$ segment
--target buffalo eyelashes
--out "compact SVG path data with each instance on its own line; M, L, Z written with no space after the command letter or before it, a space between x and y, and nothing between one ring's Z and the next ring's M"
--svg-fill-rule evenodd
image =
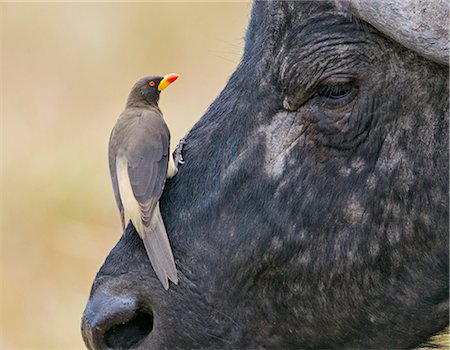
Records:
M344 83L346 84L330 85L322 85L318 88L317 93L320 96L331 99L339 99L343 98L348 95L351 91L352 87L351 83Z
M333 76L323 80L314 87L316 88L305 91L304 95L299 97L286 95L283 101L283 108L289 111L295 111L302 106L306 104L318 104L321 108L336 109L342 107L346 107L349 103L353 101L357 95L359 88L357 82L354 78L350 77Z
M352 101L356 95L357 91L357 88L353 81L347 81L349 82L335 83L328 83L319 85L316 91L316 95L321 99L324 104L333 107L337 107L342 106Z

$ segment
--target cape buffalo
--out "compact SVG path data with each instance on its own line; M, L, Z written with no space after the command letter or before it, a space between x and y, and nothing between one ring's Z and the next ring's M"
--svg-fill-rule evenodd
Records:
M217 99L188 135L183 151L185 161L176 177L167 183L160 205L178 269L179 284L165 291L152 269L142 243L130 224L96 276L82 322L83 336L88 349L134 349L243 348L248 349L349 348L408 348L418 346L448 325L449 228L448 193L448 4L443 1L337 1L255 2L245 40L245 47L241 63Z

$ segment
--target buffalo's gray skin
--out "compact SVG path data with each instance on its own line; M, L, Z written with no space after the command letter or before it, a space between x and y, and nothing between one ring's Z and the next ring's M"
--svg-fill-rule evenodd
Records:
M167 184L161 205L179 273L180 284L164 291L152 270L141 241L130 225L99 271L83 319L83 336L90 349L116 348L166 349L187 348L404 348L417 346L448 324L448 157L448 67L432 62L393 42L368 25L347 13L337 12L330 3L316 2L256 3L253 9L242 62L221 94L189 134L184 150L185 163L175 178ZM338 85L331 97L325 85Z

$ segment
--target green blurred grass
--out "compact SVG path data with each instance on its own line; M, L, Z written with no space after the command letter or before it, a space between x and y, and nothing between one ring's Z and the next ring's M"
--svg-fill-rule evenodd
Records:
M107 163L107 146L110 130L123 107L130 88L139 77L150 74L180 73L180 79L162 94L160 105L172 132L172 146L176 143L200 117L221 89L239 61L250 7L250 3L154 3L1 3L2 163L2 234L1 266L2 278L0 347L5 348L83 348L79 329L81 316L95 273L121 234L120 223L111 188Z

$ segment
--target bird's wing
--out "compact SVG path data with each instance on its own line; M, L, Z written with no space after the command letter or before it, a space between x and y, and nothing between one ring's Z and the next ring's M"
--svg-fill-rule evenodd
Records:
M125 223L124 212L122 203L120 195L117 175L116 160L116 151L114 147L111 147L112 141L114 137L114 129L111 134L109 144L110 144L108 158L109 156L109 164L110 172L113 188L115 198L121 217L122 229L125 230Z
M153 211L163 191L168 165L170 135L166 125L161 117L154 121L150 129L144 127L142 130L147 136L136 139L141 142L138 147L139 151L128 154L128 174L133 193L140 206L142 223L146 226L149 226L152 216Z

